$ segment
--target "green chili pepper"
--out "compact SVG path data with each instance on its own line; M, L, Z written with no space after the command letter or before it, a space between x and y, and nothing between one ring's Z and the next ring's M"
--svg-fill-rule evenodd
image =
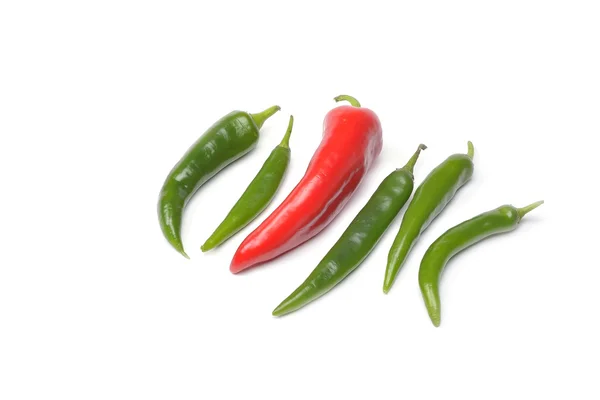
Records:
M427 250L422 260L419 272L419 283L425 304L431 320L436 327L440 326L441 314L441 305L439 295L439 283L441 274L448 261L456 254L494 234L512 231L517 228L520 221L526 214L541 205L542 200L522 208L516 208L511 205L504 205L498 208L481 214L450 229L440 236Z
M183 255L188 258L184 250L180 235L183 209L194 193L207 181L224 168L247 153L254 148L259 137L259 131L265 121L275 113L280 110L280 106L274 106L264 111L256 114L250 114L240 111L234 111L219 120L202 135L188 150L167 176L160 193L158 205L158 212L160 225L165 237L174 248Z
M292 131L293 123L293 116L290 116L289 124L286 132L280 144L275 147L256 176L222 222L201 247L202 252L210 250L218 246L235 234L258 216L269 204L280 186L289 163L290 157L289 139Z
M415 153L404 167L393 172L385 178L339 239L305 281L272 312L273 316L280 316L295 311L323 295L333 288L360 265L377 244L383 234L410 196L413 189L413 170L420 153L426 146L421 144Z
M474 167L472 159L474 154L473 144L468 141L468 154L453 154L434 169L425 179L417 189L414 196L405 213L398 233L389 252L383 288L384 294L389 291L408 254L422 233L443 210L462 186L469 181L472 176Z

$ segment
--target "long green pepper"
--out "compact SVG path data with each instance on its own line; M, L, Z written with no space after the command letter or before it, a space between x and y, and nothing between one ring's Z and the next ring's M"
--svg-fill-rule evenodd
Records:
M280 144L275 147L255 177L225 218L212 234L201 247L202 252L208 251L218 246L237 233L260 214L268 205L272 200L280 186L290 161L290 154L289 141L293 126L293 116L290 116L288 127L286 132Z
M187 203L196 191L206 182L224 168L250 151L255 147L259 137L259 130L267 119L280 110L280 106L274 106L262 112L255 114L251 114L241 111L234 111L220 119L203 134L188 150L167 176L159 195L158 208L159 222L163 233L168 242L180 253L187 258L181 239L181 225L183 211Z
M360 265L376 245L384 233L412 193L414 182L413 169L421 151L426 149L426 145L421 145L404 167L396 170L387 176L381 183L365 205L356 216L335 244L303 283L272 312L273 316L280 316L293 312L320 297L332 289Z
M542 200L522 208L516 208L511 205L505 205L490 211L481 214L450 229L440 236L428 249L423 257L419 271L419 284L426 307L432 322L437 328L440 324L441 318L441 306L439 294L439 285L441 274L449 260L455 255L469 247L495 234L512 231L517 228L522 218L529 212L541 205Z
M473 162L474 148L472 143L468 141L468 154L453 154L434 169L425 179L417 189L414 196L405 213L398 233L389 252L383 287L384 294L388 292L393 284L395 279L407 256L422 233L443 210L452 199L457 191L472 178L474 166Z

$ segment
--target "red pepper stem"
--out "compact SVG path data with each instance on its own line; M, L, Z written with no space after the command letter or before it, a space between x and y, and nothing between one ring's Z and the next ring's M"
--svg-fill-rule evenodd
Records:
M289 141L292 131L294 120L294 116L290 115L288 126L285 134L282 140L279 145L279 147L285 148L289 148Z
M529 205L522 208L518 208L517 211L519 216L519 220L523 218L526 214L543 204L545 204L543 200L532 203L532 204Z
M473 159L474 155L474 146L472 142L470 141L468 141L468 150L467 154L469 158Z
M259 130L260 129L261 129L265 121L281 109L279 106L275 105L261 112L253 114L250 114L250 115L256 124Z
M427 149L427 146L423 144L420 144L417 150L402 169L406 170L412 174L413 172L414 167L419 157L421 151Z
M333 99L337 102L342 101L348 101L352 106L357 107L361 107L361 106L358 100L351 96L345 95L340 95L336 97Z

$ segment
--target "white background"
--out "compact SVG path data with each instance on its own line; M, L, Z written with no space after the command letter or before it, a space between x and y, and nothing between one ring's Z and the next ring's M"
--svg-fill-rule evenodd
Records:
M596 139L600 131L600 14L598 1L417 1L304 1L293 5L278 1L159 2L155 1L7 1L0 4L0 175L2 180L0 240L0 399L366 399L395 398L416 399L599 398L598 247L598 175ZM385 175L405 163L421 141L429 146L416 167L417 184L449 154L466 151L466 140L475 142L475 175L419 241L387 297L381 290L387 253L400 224L398 217L367 261L332 292L302 310L279 320L269 312L306 277L356 214ZM227 268L237 246L285 197L301 177L320 140L322 119L338 94L351 94L379 115L384 129L384 149L376 164L343 212L320 236L269 264L234 277ZM190 261L180 256L162 239L155 206L164 177L190 144L217 119L235 108L255 112L275 104L284 109L265 124L257 150L204 186L187 208L183 233ZM418 264L428 245L446 229L474 215L506 203L522 206L540 199L547 201L513 233L489 240L455 258L442 278L443 325L436 330L428 319L417 284ZM292 159L286 180L267 212L219 249L203 256L199 249L283 135L290 112L297 118L291 142Z

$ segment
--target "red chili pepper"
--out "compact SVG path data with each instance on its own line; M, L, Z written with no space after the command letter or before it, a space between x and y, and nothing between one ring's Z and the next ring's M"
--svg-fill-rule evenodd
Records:
M345 205L382 149L382 131L380 122L375 112L361 107L357 100L349 96L342 95L335 98L336 101L347 100L352 105L336 107L325 116L323 139L312 159L303 178L278 208L256 229L241 243L234 256L230 266L231 273L236 273L260 263L270 260L296 247L315 236L329 224Z

